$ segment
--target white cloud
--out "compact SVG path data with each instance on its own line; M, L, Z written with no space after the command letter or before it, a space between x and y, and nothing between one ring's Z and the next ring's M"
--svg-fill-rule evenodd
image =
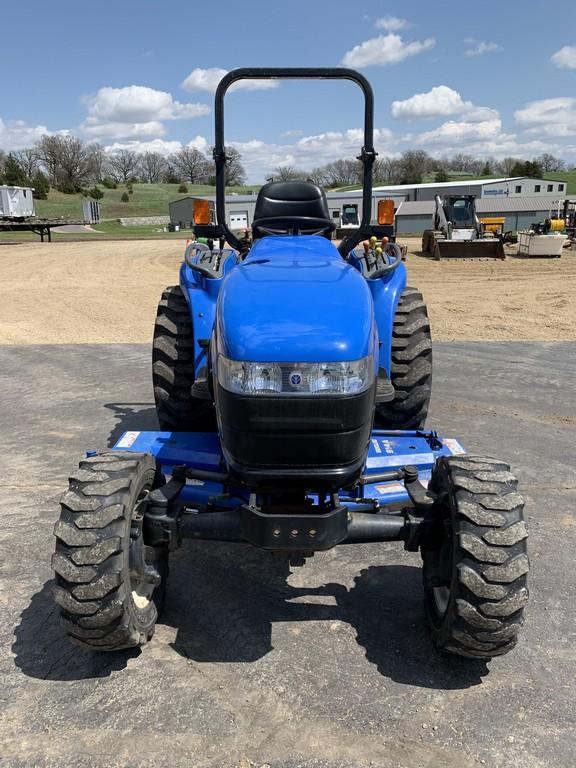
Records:
M383 16L385 17L377 19L374 26L379 29L383 29L389 32L400 31L398 30L404 29L410 25L407 20L390 15Z
M281 133L280 135L282 138L295 137L303 135L303 131L299 129L296 129L292 130L288 130Z
M363 130L358 127L341 132L327 132L303 137L294 143L267 143L258 139L242 142L230 141L240 152L250 180L256 182L260 181L276 167L288 165L307 170L341 158L353 158L359 154L363 138ZM394 137L388 129L374 129L374 144L381 156L391 156Z
M528 134L538 134L551 137L564 137L576 135L576 97L557 97L548 99L538 100L528 103L522 110L517 110L514 114L516 122L519 126L525 129Z
M220 80L228 73L226 69L216 68L195 68L185 79L180 85L181 88L189 92L202 91L214 93ZM230 90L264 90L276 88L278 86L278 82L274 80L243 80L234 84Z
M342 60L343 66L358 67L364 67L378 65L389 65L398 63L409 57L416 55L430 49L435 46L435 41L432 37L422 41L404 42L401 36L392 33L387 35L382 35L365 41L346 52Z
M493 52L501 51L504 49L498 44L493 42L479 41L477 42L472 39L468 39L467 42L474 43L470 48L465 51L465 55L471 57L478 56Z
M103 87L96 94L83 99L88 111L87 117L80 127L80 131L86 138L102 140L127 139L138 139L144 137L159 137L164 135L166 131L162 121L188 119L208 114L211 108L204 104L185 104L174 100L170 93L143 86L132 85L123 88Z
M126 142L116 142L110 145L105 146L105 150L109 155L124 149L139 153L150 152L157 152L165 156L177 152L182 146L181 142L177 141L165 141L161 139L155 139L148 141L141 141L137 140Z
M103 123L145 123L155 120L170 120L187 119L209 114L210 106L203 104L184 104L174 100L170 93L143 86L132 85L123 88L103 87L95 95L84 98L88 111L88 117L92 119L93 125L97 121Z
M552 55L551 60L556 66L561 68L576 69L576 46L564 46Z
M454 115L460 114L465 115L468 122L478 122L498 118L498 112L488 107L477 107L470 101L464 101L459 92L445 85L433 87L429 92L419 93L405 100L397 100L392 103L391 110L393 118L398 119L411 120Z
M81 131L86 138L92 138L100 140L107 140L125 138L133 138L153 136L163 136L165 133L165 128L162 122L156 121L151 121L143 123L101 122L93 118L89 118L81 125Z
M16 151L30 147L44 135L52 133L45 125L36 125L32 126L21 120L5 121L0 117L0 149L7 151Z
M491 139L504 136L501 131L502 127L501 120L496 118L489 120L476 122L458 121L452 120L445 122L435 129L417 135L413 138L418 144L435 143L449 144L454 143L460 143L464 141L473 141Z

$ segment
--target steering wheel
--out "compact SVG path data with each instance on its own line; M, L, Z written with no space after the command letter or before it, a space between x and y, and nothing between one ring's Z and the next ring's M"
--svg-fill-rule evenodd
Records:
M287 230L313 229L313 235L322 232L335 231L336 225L332 220L319 217L301 216L271 216L261 218L253 221L253 229L260 230L269 234L278 234Z
M193 270L198 272L204 276L210 278L216 277L214 271L202 265L192 261L192 250L196 253L213 253L207 244L196 242L192 242L186 249L184 258L187 265Z

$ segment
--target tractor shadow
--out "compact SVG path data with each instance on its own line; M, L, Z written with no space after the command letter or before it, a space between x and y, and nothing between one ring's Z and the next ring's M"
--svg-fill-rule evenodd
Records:
M159 430L159 426L156 414L155 407L149 403L106 403L102 406L113 414L115 422L110 431L107 440L107 444L109 448L113 447L120 438L124 432L133 430L142 431L155 431Z
M194 662L254 662L272 651L272 626L285 622L345 622L355 629L357 643L365 649L366 657L384 677L412 686L436 689L464 689L480 684L488 669L485 662L441 655L433 650L425 622L420 568L405 565L367 566L358 574L351 589L337 583L327 583L318 588L294 587L286 582L290 570L286 559L247 546L205 542L188 542L172 559L166 604L160 621L178 630L173 647L179 654ZM331 654L329 630L321 629L316 647L326 644L325 653ZM330 604L322 604L322 598L330 598Z
M44 680L59 681L69 681L95 679L108 677L114 672L124 669L130 660L135 658L142 653L138 649L112 653L96 653L71 644L58 620L58 612L52 597L54 581L50 579L33 597L27 608L22 612L19 623L14 630L14 641L11 649L15 656L15 665L27 676Z
M272 627L287 622L319 622L314 648L328 658L333 652L328 625L334 621L345 622L355 629L357 642L380 675L411 686L443 690L465 689L480 684L488 669L485 663L443 656L433 651L426 628L422 603L420 569L408 565L368 566L359 573L350 590L340 583L328 583L316 588L295 587L287 583L290 570L286 559L248 546L215 542L190 542L172 556L166 603L158 624L173 627L177 633L171 648L181 656L196 663L254 663L273 650ZM52 593L53 581L48 581L21 614L12 649L17 667L27 676L50 681L73 681L105 678L125 668L140 656L145 661L148 648L114 652L95 652L72 645L59 623Z
M125 431L156 431L160 430L155 407L149 403L119 403L106 403L102 406L113 414L115 422L110 431L107 440L107 444L109 448L113 447ZM216 431L216 424L214 415L210 412L198 419L195 431L203 432Z

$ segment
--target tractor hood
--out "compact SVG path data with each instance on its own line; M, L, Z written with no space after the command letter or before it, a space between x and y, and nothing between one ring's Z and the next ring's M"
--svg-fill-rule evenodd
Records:
M230 272L221 289L217 308L218 351L230 359L246 361L281 362L335 362L355 360L375 352L375 328L372 296L365 280L357 270L344 261L331 242L320 236L267 236L257 241L245 261Z

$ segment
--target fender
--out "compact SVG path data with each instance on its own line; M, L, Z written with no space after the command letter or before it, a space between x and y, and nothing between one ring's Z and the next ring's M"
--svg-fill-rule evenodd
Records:
M219 292L228 274L237 264L237 255L231 251L225 258L220 276L212 278L207 278L192 270L185 262L181 263L179 276L180 286L188 303L192 322L194 345L194 355L195 377L202 377L202 369L206 367L208 350L203 341L211 339L216 315L216 309Z
M385 369L390 376L392 361L392 330L397 307L402 293L406 286L407 271L403 261L393 272L380 278L372 280L368 278L366 281L371 291L374 305L374 313L377 326L380 346L379 351L379 367ZM363 262L352 252L349 257L349 262L363 274Z

